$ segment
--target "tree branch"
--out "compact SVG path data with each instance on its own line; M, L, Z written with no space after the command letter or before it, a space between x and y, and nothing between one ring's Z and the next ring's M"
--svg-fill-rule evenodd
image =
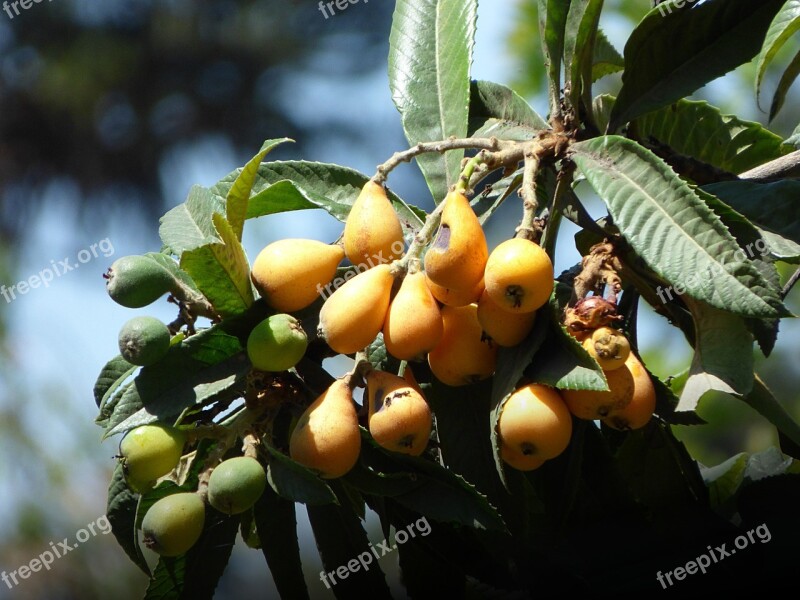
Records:
M740 174L738 178L756 182L767 182L789 178L795 179L800 178L800 149L787 155L779 158Z

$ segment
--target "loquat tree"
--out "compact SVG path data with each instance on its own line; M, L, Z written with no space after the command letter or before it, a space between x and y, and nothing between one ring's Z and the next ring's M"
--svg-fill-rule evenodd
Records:
M388 63L390 88L409 143L367 175L338 164L266 160L271 150L289 139L269 139L250 161L209 188L197 186L160 220L161 251L117 260L106 275L109 295L123 306L140 307L168 295L177 312L166 341L162 323L126 324L118 355L102 368L94 392L105 437L123 434L120 460L109 490L108 516L121 547L151 580L146 598L211 598L237 538L262 551L281 598L390 596L379 553L363 529L366 509L375 512L397 558L408 597L531 597L556 591L601 594L667 589L742 590L758 577L761 586L782 581L799 527L800 427L755 372L754 352L770 356L799 270L782 278L778 267L800 263L798 143L686 96L757 56L757 89L776 54L800 27L800 8L795 0L670 0L658 3L642 18L619 55L599 28L603 0L538 0L538 16L549 103L546 119L508 86L470 79L478 0L396 0ZM748 404L774 424L780 446L760 455L739 454L712 469L699 464L672 432L675 424L703 426L697 402L712 390ZM329 243L293 238L269 244L251 265L240 242L247 221L289 211L322 209L344 223L342 237ZM637 349L638 309L644 302L684 335L695 354L683 374L651 373ZM436 207L429 213L407 203L386 187L397 165L414 160L423 174ZM297 510L307 511L325 571L307 584L298 548ZM560 274L554 272L556 242L565 219L579 227L574 241L584 260ZM520 225L492 250L483 230L503 203L517 205ZM798 71L796 56L780 77L770 114L779 112ZM614 72L623 74L617 96L592 94L593 83ZM350 371L335 378L322 362L339 354L353 357ZM595 220L585 207L595 193L608 213ZM152 571L142 547L162 555ZM724 544L747 552L714 555Z

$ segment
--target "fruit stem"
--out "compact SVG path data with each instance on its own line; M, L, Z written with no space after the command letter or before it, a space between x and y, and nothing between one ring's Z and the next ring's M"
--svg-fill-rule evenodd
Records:
M517 145L519 142L505 141L492 137L490 138L451 138L447 140L428 142L422 142L407 150L394 153L391 158L377 167L377 171L372 178L374 182L383 184L391 171L404 162L409 162L419 155L427 153L443 153L450 150L465 149L472 149L485 150L493 152Z
M574 162L564 160L557 176L557 181L548 221L542 239L542 247L552 259L555 255L556 245L560 225L563 218L564 200L567 196L567 191L571 188L575 166Z
M476 169L480 166L486 163L488 154L486 150L482 150L469 159L463 168L455 188L455 191L465 194L470 190L470 181Z
M536 179L540 164L538 156L532 151L527 151L525 154L523 176L522 184L518 193L523 202L523 216L520 224L515 231L515 237L526 239L536 242L539 236L539 232L535 223L536 213L538 209L537 188Z

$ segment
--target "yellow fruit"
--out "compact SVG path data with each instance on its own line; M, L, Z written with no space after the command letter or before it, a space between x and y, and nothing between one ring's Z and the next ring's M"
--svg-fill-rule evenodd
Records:
M539 384L529 384L512 393L503 406L498 425L501 448L501 457L514 468L521 470L531 470L540 467L542 462L560 455L568 446L572 431L572 418L562 398L555 389Z
M464 306L478 302L481 295L484 290L484 282L483 278L476 284L469 289L455 288L446 288L438 285L432 281L426 276L426 282L434 297L443 304L449 306Z
M650 421L656 406L656 393L651 379L645 368L634 354L630 353L625 364L633 376L634 386L633 396L629 404L621 409L612 411L610 415L602 420L604 424L619 430L630 430L642 428Z
M511 312L531 312L536 310L547 302L553 289L554 279L553 265L547 253L537 244L527 239L513 238L502 243L493 250L486 263L485 276L485 284L487 292L498 305Z
M362 349L372 342L381 330L388 310L394 276L388 263L362 272L346 282L327 299L320 311L318 333L332 349L341 354L349 354Z
M251 276L254 285L266 302L273 308L282 312L293 312L306 307L313 303L335 275L337 267L344 257L343 247L306 239L284 239L269 244L259 253L252 265Z
M405 276L398 292L390 304L383 327L383 336L387 351L393 356L402 360L412 360L429 351L439 342L443 334L443 323L440 310L436 300L427 286L424 273L418 272Z
M498 346L511 347L518 345L532 330L537 312L523 313L511 313L503 309L494 302L485 290L477 304L477 317L485 335L491 338Z
M589 420L601 419L625 407L631 402L634 392L634 377L627 363L620 368L610 371L604 372L606 377L609 389L608 391L572 390L561 390L561 394L569 409L574 415L582 419Z
M526 455L521 452L512 449L502 444L500 450L501 459L507 464L516 470L525 471L529 471L534 470L542 466L546 461L546 459L533 455Z
M426 400L417 387L411 384L405 379L392 374L372 369L366 376L368 405L368 424L371 435L380 446L392 451L418 456L425 450L430 436L432 424L432 415Z
M609 371L617 369L624 365L630 353L630 345L623 333L609 327L601 327L593 332L590 338L584 340L583 345L586 350L598 363L604 371Z
M465 195L455 191L449 193L445 199L441 222L437 235L431 246L427 251L424 260L425 270L430 280L443 288L463 289L473 289L482 278L488 255L488 248L483 230Z
M442 382L451 386L466 385L490 377L495 370L497 346L489 341L482 339L483 332L477 318L477 306L473 304L463 307L442 307L444 331L441 341L428 355L428 361L433 374Z
M361 437L351 389L345 380L338 379L306 409L299 419L291 435L290 442L290 455L292 459L317 472L324 478L338 478L347 473L356 463L360 452Z
M347 257L355 265L364 265L365 269L380 264L392 262L402 256L404 248L402 225L382 185L370 180L365 184L350 211L344 229L344 246Z

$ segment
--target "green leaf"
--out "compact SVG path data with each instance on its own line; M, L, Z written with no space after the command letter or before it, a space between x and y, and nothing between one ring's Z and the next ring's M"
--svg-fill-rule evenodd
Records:
M549 128L547 122L535 112L525 100L514 91L504 85L481 80L476 80L471 82L471 92L468 133L472 137L496 137L500 139L524 140L531 139L538 131Z
M592 110L598 130L602 132L607 131L611 114L616 98L608 94L603 94L594 98L592 105Z
M551 322L547 337L542 344L538 353L534 356L531 366L526 370L525 375L534 382L552 386L561 389L583 389L599 391L604 391L608 389L604 376L599 366L575 339L559 324Z
M735 116L722 114L719 109L703 101L678 100L678 102L658 111L652 112L636 120L637 136L646 142L653 138L676 152L696 159L735 174L742 173L771 160L781 157L791 151L790 147L784 144L779 136L764 128L759 123L741 120Z
M145 600L182 600L188 598L202 600L211 599L228 562L238 531L239 519L223 515L206 505L206 516L203 534L198 542L184 555L174 558L161 558L155 570L145 595Z
M168 211L160 220L159 234L164 245L177 255L214 243L222 242L212 220L212 215L216 213L221 214L225 213L224 199L214 194L210 189L199 186L193 186L185 202Z
M545 65L548 76L548 81L550 108L550 113L555 113L558 109L557 101L560 97L561 79L561 62L564 51L565 31L570 1L558 0L538 0L539 30Z
M309 597L302 568L298 539L295 504L283 498L267 487L254 508L254 515L258 537L263 541L261 547L280 597L301 600Z
M791 468L795 462L791 457L784 457L780 450L772 446L760 452L756 453L749 456L744 474L744 483L749 484L765 479L789 473Z
M329 585L336 597L341 599L364 598L378 599L391 597L383 572L374 557L365 531L349 502L347 502L340 484L333 482L340 504L306 505L308 515L325 572L331 573L342 567L347 568L348 562L364 557L364 563L369 556L368 569L364 568L349 572L345 578L338 578Z
M757 375L752 391L743 397L744 401L771 422L775 427L795 444L800 444L800 426L774 396L771 391Z
M504 531L506 527L500 515L484 494L454 470L424 458L390 453L377 446L372 440L365 439L362 446L362 459L368 467L386 469L388 459L399 472L411 472L420 485L391 495L392 499L407 508L436 521L459 524L468 527L499 531ZM487 414L488 410L484 414L484 423Z
M800 125L798 125L791 136L785 140L785 143L793 146L800 149Z
M106 514L113 533L117 541L134 564L138 567L149 577L150 570L138 544L136 528L136 518L139 496L130 490L126 482L122 465L120 462L115 468L109 488Z
M603 0L570 0L565 30L564 47L565 70L568 80L570 105L577 110L579 108L581 95L591 91L593 63L596 55L594 49L600 15L603 5Z
M470 93L470 71L477 16L477 0L398 0L395 7L390 35L389 76L393 100L400 114L406 137L410 145L425 141L444 140L451 136L463 137L467 134L468 112ZM417 157L417 161L436 203L445 198L449 185L457 183L463 151L451 151L444 154L427 154Z
M95 400L98 407L101 411L108 398L135 372L138 367L129 363L119 355L109 361L103 368L97 378L93 391Z
M216 311L224 318L237 315L248 309L254 303L254 296L250 278L250 266L243 247L231 225L222 214L214 213L211 219L221 241L183 252L181 256L181 267L188 272L204 295L208 298Z
M299 502L309 505L323 505L337 502L336 496L329 486L317 476L314 472L294 461L269 445L264 445L270 455L270 460L267 471L268 481L272 489L283 498L295 502Z
M709 468L700 466L701 474L709 490L709 496L712 508L727 515L734 512L732 505L744 477L745 470L748 463L748 453L739 453L720 464Z
M648 507L657 519L659 515L671 522L680 513L692 513L703 508L707 503L707 489L702 479L698 464L691 457L683 444L676 439L670 428L654 419L645 428L626 433L622 444L616 454L617 463L638 500Z
M769 183L758 183L746 181L738 181L724 182L703 186L703 190L717 197L758 226L789 239L796 243L800 242L800 181L786 180Z
M426 397L436 417L436 436L438 440L443 464L451 471L458 474L471 484L495 506L500 508L507 495L502 482L495 473L491 440L491 423L489 417L491 408L489 391L496 383L492 380L487 380L480 383L456 388L434 381L429 388L425 390Z
M248 219L289 211L322 208L340 221L344 221L363 186L369 178L356 170L332 164L303 161L276 161L260 165L253 186L247 214ZM411 207L390 191L388 195L402 221L414 231L421 226L425 218L425 213L419 209ZM212 187L212 193L224 198L240 172L236 169Z
M755 91L758 100L764 76L767 68L783 45L800 30L800 0L787 0L774 17L765 36L756 64Z
M695 350L688 379L681 394L676 411L695 411L700 398L708 391L714 390L720 391L741 397L750 392L753 387L753 338L741 317L716 309L704 303L685 296L684 300L691 311L695 326Z
M293 141L288 138L266 140L260 150L244 167L239 173L228 193L226 199L226 211L225 215L238 240L242 240L243 226L246 218L248 202L258 169L263 160L272 149L283 143Z
M739 246L719 218L704 204L687 184L658 157L634 142L617 136L606 136L575 144L574 159L590 184L607 205L615 224L636 252L654 272L680 291L722 310L753 317L776 317L787 313L781 301L751 262L738 258Z
M109 421L116 410L116 408L122 398L127 393L129 388L133 385L133 381L128 381L123 385L109 398L101 405L98 415L95 419L95 424L105 429L107 429Z
M772 121L784 105L789 89L800 74L800 52L798 52L787 67L782 75L774 94L770 109L769 120Z
M691 94L707 83L749 61L758 53L770 22L779 10L784 0L711 0L693 5L687 4L682 0L670 0L651 10L639 24L629 38L624 50L625 62L623 81L612 116L609 131L616 131L621 125L649 111L663 107Z
M124 432L134 427L157 421L174 422L185 409L223 397L234 397L242 393L246 376L252 367L244 354L242 340L231 334L236 322L217 325L193 335L178 346L172 347L164 358L154 365L143 368L117 404L106 427L105 437Z
M592 83L603 77L616 72L624 70L624 59L608 39L602 30L598 29L596 35L592 68Z

